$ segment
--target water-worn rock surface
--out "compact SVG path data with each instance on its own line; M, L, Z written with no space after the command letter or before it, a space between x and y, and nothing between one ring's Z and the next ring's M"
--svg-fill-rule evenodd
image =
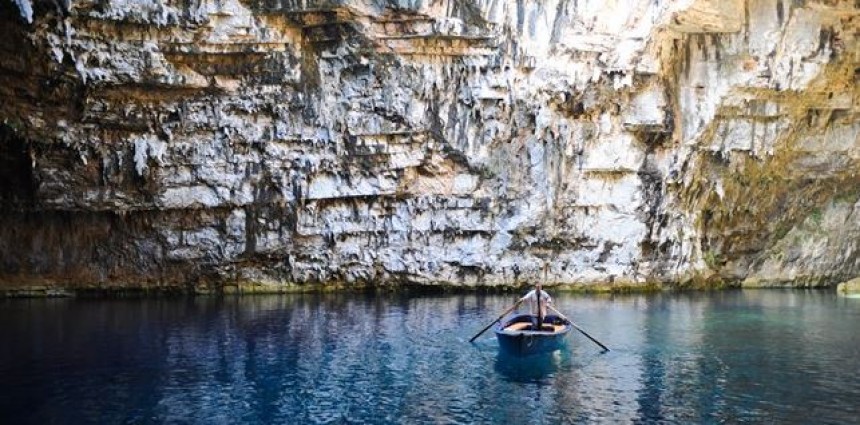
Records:
M847 295L860 294L860 278L857 278L837 284L837 292L842 295Z
M128 0L48 1L0 0L0 247L0 281L4 290L113 286L228 288L257 284L270 289L317 283L357 285L367 282L472 285L500 285L544 275L551 282L578 285L638 285L705 280L760 286L833 284L860 274L860 153L857 85L860 80L860 7L855 1L751 0L621 1L383 0Z

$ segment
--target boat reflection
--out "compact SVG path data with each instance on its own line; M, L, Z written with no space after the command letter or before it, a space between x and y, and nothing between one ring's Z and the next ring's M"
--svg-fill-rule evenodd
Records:
M549 353L544 353L526 356L518 356L508 353L503 350L499 350L496 359L494 367L495 371L501 375L507 380L513 382L524 382L539 383L554 376L561 369L563 365L568 364L570 359L570 352L566 347Z

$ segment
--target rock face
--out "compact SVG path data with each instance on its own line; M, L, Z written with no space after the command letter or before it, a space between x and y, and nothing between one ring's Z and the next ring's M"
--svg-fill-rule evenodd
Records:
M581 285L673 284L702 278L755 286L832 284L860 274L860 114L860 4L836 0L545 0L113 0L57 1L0 0L0 289L115 286L223 288L254 283L277 289L309 284L415 284L502 285L543 277L550 283Z
M837 292L841 295L847 295L860 294L860 278L854 278L854 279L844 282L837 284Z

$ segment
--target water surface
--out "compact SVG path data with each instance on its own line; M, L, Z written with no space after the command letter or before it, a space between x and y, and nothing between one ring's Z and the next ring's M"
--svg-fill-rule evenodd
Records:
M840 298L828 291L777 291L773 290L591 297L555 294L557 307L613 351L604 353L580 334L570 334L567 349L540 358L512 359L500 354L491 331L471 345L466 341L516 299L514 295L464 295L422 296L349 294L117 300L49 299L0 301L0 423L136 423L159 422L200 423L569 423L573 422L676 423L703 422L855 423L860 413L860 299Z

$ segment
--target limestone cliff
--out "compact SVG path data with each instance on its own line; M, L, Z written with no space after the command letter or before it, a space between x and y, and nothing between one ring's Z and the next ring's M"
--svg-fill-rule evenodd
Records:
M312 284L415 284L500 285L544 277L551 283L578 285L676 284L700 278L746 285L828 285L860 274L860 151L857 84L860 80L860 4L853 0L184 0L0 0L0 289L146 286L220 289L259 283L273 289Z

